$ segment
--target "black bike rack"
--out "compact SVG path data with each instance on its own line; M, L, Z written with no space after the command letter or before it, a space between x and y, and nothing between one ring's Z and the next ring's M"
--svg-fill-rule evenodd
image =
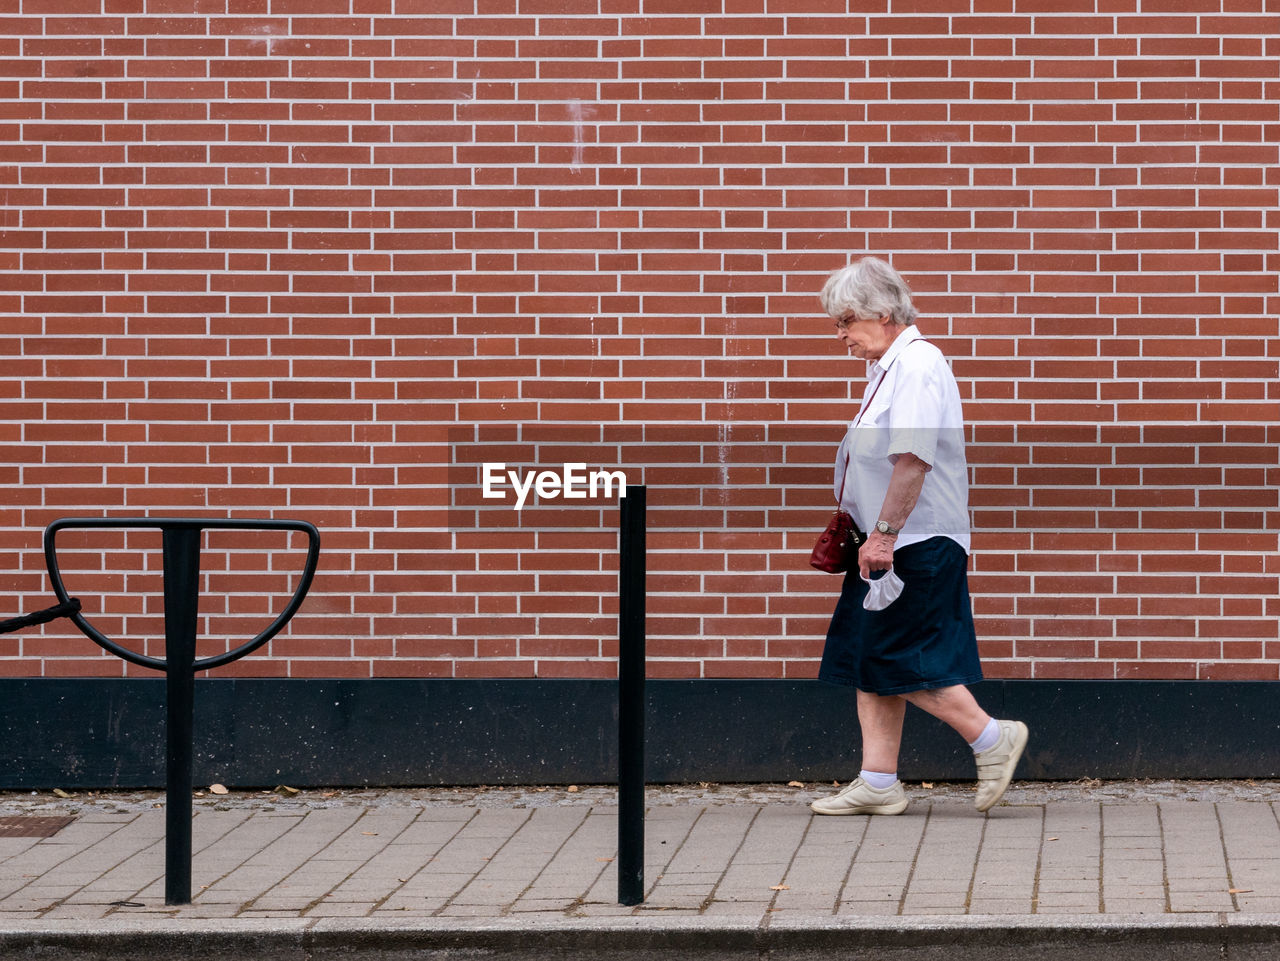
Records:
M180 905L191 904L194 683L195 673L228 664L256 650L277 634L298 611L314 578L319 554L319 532L308 522L288 520L247 520L188 518L62 518L51 523L43 533L45 558L54 593L80 631L107 651L131 663L166 673L166 817L165 904ZM165 658L148 657L115 643L91 625L66 592L57 560L55 540L59 530L82 529L159 529L162 533ZM201 537L203 530L297 531L308 535L308 552L302 577L288 605L263 632L237 648L215 656L196 659Z

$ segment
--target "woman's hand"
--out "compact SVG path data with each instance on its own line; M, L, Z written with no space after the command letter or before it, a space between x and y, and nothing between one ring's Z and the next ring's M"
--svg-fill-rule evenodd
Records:
M870 572L891 569L893 562L893 551L896 537L873 530L859 550L858 560L861 576L865 579L869 579Z

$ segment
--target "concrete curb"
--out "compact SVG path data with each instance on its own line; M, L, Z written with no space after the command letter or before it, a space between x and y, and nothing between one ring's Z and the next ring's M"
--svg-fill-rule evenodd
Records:
M412 958L421 961L519 957L535 961L583 958L619 961L697 956L699 960L830 961L831 957L923 961L1050 961L1110 956L1132 961L1180 959L1271 959L1280 954L1280 915L1243 917L1208 913L1175 915L945 916L898 918L795 916L759 922L748 919L658 916L592 919L407 919L403 922L341 919L274 919L58 921L56 928L38 920L0 922L0 960L15 961L202 961L221 956L268 958L274 961L383 961Z
M304 942L309 924L306 920L282 919L233 919L216 921L194 921L166 918L140 920L66 921L49 922L35 921L0 921L0 958L4 961L103 961L155 961L223 957L257 957L279 961L306 961Z

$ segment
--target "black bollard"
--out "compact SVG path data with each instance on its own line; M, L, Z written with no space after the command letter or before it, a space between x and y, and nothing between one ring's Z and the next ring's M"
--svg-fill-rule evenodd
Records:
M165 904L186 905L191 903L193 750L194 722L194 668L197 631L201 532L198 528L182 527L163 530L163 546L166 698L166 839Z
M641 904L644 899L644 833L645 799L644 754L645 698L645 660L646 486L627 486L620 508L619 642L619 725L618 902L626 906Z

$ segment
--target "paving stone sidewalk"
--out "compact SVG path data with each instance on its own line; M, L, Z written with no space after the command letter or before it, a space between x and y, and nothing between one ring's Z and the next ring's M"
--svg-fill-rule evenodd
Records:
M0 836L0 920L151 918L356 918L382 920L514 917L537 920L659 914L748 921L794 917L885 917L1081 915L1280 914L1280 820L1268 785L1247 790L1140 790L1075 788L1011 789L1007 801L984 816L974 811L967 787L909 789L913 804L902 817L821 817L811 815L806 802L833 789L825 785L739 789L650 789L646 830L646 901L634 909L616 904L617 811L609 788L301 793L295 798L257 792L196 799L192 906L176 908L163 905L163 794L58 797L0 794L0 823L21 826L33 817L69 816L75 819L47 838Z

